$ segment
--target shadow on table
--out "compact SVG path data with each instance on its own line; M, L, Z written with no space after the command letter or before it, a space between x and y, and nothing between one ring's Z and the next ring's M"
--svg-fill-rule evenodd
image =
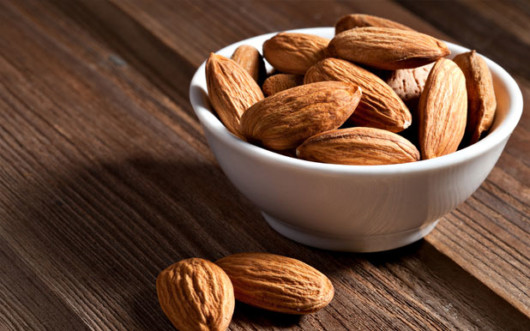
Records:
M526 317L424 240L402 248L382 253L364 254L341 253L314 249L291 241L276 233L265 223L257 209L233 187L219 169L213 165L197 162L186 163L156 160L146 157L129 159L119 163L104 163L92 168L65 170L63 174L52 176L31 186L19 195L23 198L14 209L23 213L17 223L3 223L5 233L24 245L23 257L54 291L76 311L86 311L87 316L100 316L86 324L104 327L110 325L142 330L169 329L170 325L158 306L155 283L158 272L178 260L195 256L213 260L235 252L263 251L285 255L305 261L328 275L336 287L336 296L330 307L307 317L292 316L269 312L238 303L232 324L234 328L270 327L312 329L322 327L321 321L335 323L338 328L351 328L357 325L379 326L383 325L406 326L400 319L388 320L391 315L415 316L411 324L428 321L433 324L514 327L521 326ZM480 321L471 320L477 316L483 316ZM365 319L368 313L374 320Z

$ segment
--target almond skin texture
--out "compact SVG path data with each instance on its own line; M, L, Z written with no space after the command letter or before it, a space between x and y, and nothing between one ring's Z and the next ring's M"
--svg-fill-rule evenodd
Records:
M328 131L312 136L296 149L297 157L306 160L327 163L354 165L380 165L404 163L418 161L420 158L420 154L416 147L406 139L394 133L380 129L365 127L355 127Z
M464 75L460 69L453 61L445 59L440 59L435 64L430 73L421 96L418 108L419 116L419 142L421 154L423 159L429 159L445 155L456 151L464 135L467 118L467 95Z
M317 133L340 127L353 113L361 97L361 89L350 83L329 81L303 85L279 92L257 103L246 111L241 120L242 134L251 142L261 142L265 147L275 150L284 150L296 147L309 137Z
M344 31L360 27L384 27L400 29L407 30L413 30L406 26L388 19L383 18L375 16L363 14L351 14L345 16L338 20L335 26L335 33L338 34Z
M410 126L412 119L410 112L405 104L389 86L382 80L374 74L362 68L344 60L332 58L328 58L312 66L306 73L304 80L305 84L321 81L340 81L353 83L361 88L362 92L362 96L359 105L351 117L349 121L356 125L374 127L388 130L394 132L399 132Z
M281 72L294 74L303 75L308 68L325 57L329 39L313 35L298 33L280 33L268 40L263 45L263 53L266 60L275 68Z
M273 75L269 77L265 80L263 84L262 89L266 97L284 90L298 86L303 84L304 76L300 75L288 74L283 74L279 74Z
M228 130L236 135L240 136L240 119L242 114L251 106L264 98L264 96L259 86L245 69L232 60L216 54L212 53L206 63L206 75L209 99L221 122L226 126Z
M263 77L266 73L264 61L261 55L257 49L249 45L240 45L234 52L231 58L248 72L256 82L260 83L260 77Z
M247 304L272 311L291 314L306 314L315 312L328 305L334 295L334 289L332 284L326 276L314 268L298 260L268 253L242 253L225 257L216 262L228 275L233 283L236 299Z
M465 75L466 81L466 87L468 95L468 118L464 140L467 145L472 144L478 141L483 133L489 130L493 122L497 106L492 77L491 73L484 59L473 50L473 51L457 55L453 60L458 65Z
M168 318L178 330L226 330L230 323L235 305L235 301L232 283L227 275L220 267L213 263L199 258L191 258L176 263L163 270L157 277L156 285L160 306Z
M434 62L421 67L406 69L401 69L393 71L386 82L406 104L417 104L426 82L428 75L434 64Z
M392 70L417 67L433 62L451 53L445 43L433 37L415 31L381 27L364 27L347 30L336 35L329 44L328 51L330 56L340 58L379 69Z

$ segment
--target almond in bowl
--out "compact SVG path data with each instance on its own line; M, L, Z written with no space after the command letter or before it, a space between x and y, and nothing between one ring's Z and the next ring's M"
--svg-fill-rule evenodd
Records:
M318 47L304 48L308 61L289 72L282 72L281 56L273 55L275 63L266 63L270 73L276 65L276 74L304 75L304 85L298 85L258 98L241 113L238 134L232 134L216 115L216 107L208 102L215 92L207 87L204 66L199 67L191 83L190 92L191 103L203 127L210 146L223 170L235 186L262 210L265 220L280 233L294 240L308 245L327 249L362 252L372 252L396 248L420 239L434 228L438 219L455 208L475 191L493 168L522 113L522 97L519 89L511 76L497 64L483 57L488 69L465 70L471 65L469 60L452 62L453 56L469 52L466 48L413 31L388 27L373 26L344 31L335 36L335 28L310 28L287 32L318 37ZM405 70L431 64L432 68L422 81L403 84L421 90L418 103L408 103L387 81L394 71ZM474 89L487 92L478 93L479 98L496 101L495 114L491 112L491 106L477 110L475 114L486 114L483 119L468 121L472 102L469 96ZM237 47L248 44L259 50L278 33L273 33L248 39L226 47L215 53L230 58ZM360 44L364 37L378 35L386 41L381 45L368 41L362 45L362 54L351 55L349 42ZM463 138L470 122L479 127L468 132L480 132L481 139L469 145ZM468 76L475 77L474 71L485 77L477 83L491 82L489 89L470 86ZM317 88L307 86L320 82L339 81L344 84L333 94L325 83ZM418 145L414 145L403 136L417 127ZM392 51L392 45L411 47L411 53L406 57L401 49ZM326 52L322 51L323 40L330 40Z

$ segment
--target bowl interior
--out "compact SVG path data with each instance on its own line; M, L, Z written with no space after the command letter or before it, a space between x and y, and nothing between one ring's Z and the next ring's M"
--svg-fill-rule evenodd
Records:
M523 107L521 91L512 77L500 66L484 56L493 76L494 86L498 107L492 128L488 135L475 144L453 153L437 158L410 163L389 165L365 166L359 166L328 164L306 161L282 155L250 144L241 140L230 133L213 113L212 108L208 100L205 73L205 63L201 64L193 78L190 87L190 100L194 110L204 128L210 132L215 138L260 158L267 162L279 162L289 167L296 167L321 171L336 172L385 173L394 173L413 171L428 171L436 168L454 165L486 152L506 140L512 132L520 119ZM243 40L228 46L216 52L229 58L237 47L243 44L252 45L261 51L263 42L277 34L275 32ZM327 38L332 38L334 34L334 27L300 29L291 31L318 35ZM453 56L470 50L452 43L446 42ZM267 62L267 68L272 69Z

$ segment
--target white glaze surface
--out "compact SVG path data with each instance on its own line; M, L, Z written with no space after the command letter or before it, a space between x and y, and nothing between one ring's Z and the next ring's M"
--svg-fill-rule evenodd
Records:
M209 144L225 174L241 192L267 214L266 220L275 230L292 239L310 246L336 250L371 252L396 248L416 241L431 231L438 219L464 201L478 188L493 168L522 113L522 95L513 78L494 62L486 60L493 74L498 105L497 116L490 134L474 145L443 157L406 164L375 166L353 166L325 164L301 160L274 153L242 141L228 132L212 112L207 99L204 62L198 69L190 85L190 101L203 127ZM224 48L217 53L229 57L240 44L249 44L261 49L262 43L276 33L271 33L242 41ZM311 28L294 31L309 33L331 38L333 34L333 28ZM468 50L460 46L447 43L454 55Z

